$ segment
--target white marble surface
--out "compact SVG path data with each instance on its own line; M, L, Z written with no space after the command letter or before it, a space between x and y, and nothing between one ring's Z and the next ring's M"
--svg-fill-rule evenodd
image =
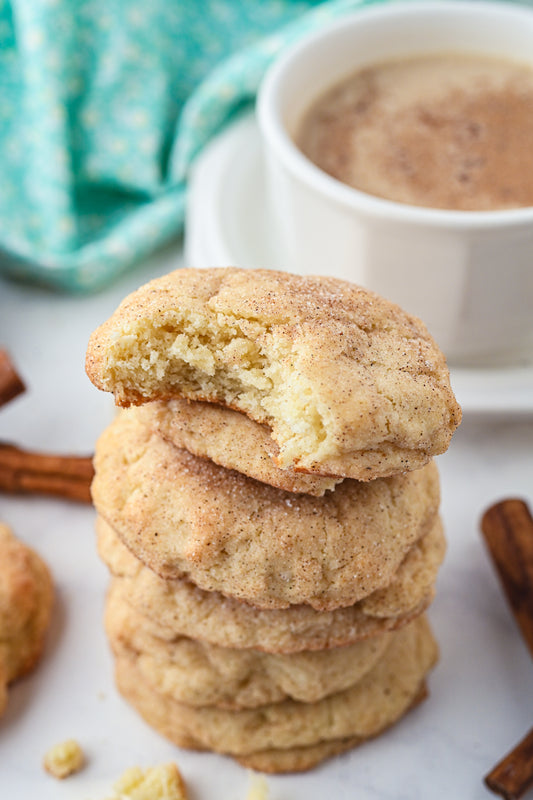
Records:
M308 774L269 778L270 800L447 800L454 798L481 800L490 796L482 783L482 775L533 725L533 664L512 620L483 547L477 523L485 507L506 496L520 496L533 503L533 417L467 415L447 454L439 458L442 480L442 510L450 546L439 577L437 597L429 614L441 646L441 660L430 680L430 698L386 735ZM43 800L100 800L108 795L113 780L130 764L148 765L176 758L190 786L192 800L244 800L249 780L246 771L224 757L178 751L145 725L119 697L113 687L111 662L100 621L107 576L95 553L93 530L94 513L90 508L53 500L0 496L0 518L12 525L18 536L38 549L51 565L57 585L57 603L45 657L35 674L13 687L7 712L0 722L0 797L18 800L34 797ZM84 353L89 333L110 313L124 294L144 281L181 264L181 251L177 244L100 295L84 298L61 296L0 281L0 345L9 349L28 385L27 393L0 411L0 438L33 448L88 453L114 412L109 398L93 388L84 374ZM67 737L76 737L87 752L88 766L82 773L58 784L41 769L42 754L52 744Z

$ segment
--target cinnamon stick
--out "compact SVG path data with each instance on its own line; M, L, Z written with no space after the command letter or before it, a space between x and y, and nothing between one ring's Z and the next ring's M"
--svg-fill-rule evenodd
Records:
M485 783L489 789L502 796L507 800L519 800L533 783L533 728L516 747L499 762L485 778Z
M32 493L48 495L87 503L91 503L90 487L94 472L91 457L48 454L25 450L7 443L0 443L0 490L12 494L28 494Z
M481 528L487 545L509 604L532 656L533 656L533 519L526 503L519 499L506 499L494 505L484 513L481 523Z
M510 498L495 504L486 511L481 520L481 529L510 607L530 652L533 657L533 519L526 503L520 499ZM498 763L484 779L487 787L508 800L518 800L533 784L533 728L519 744Z
M25 391L25 386L22 380L16 371L14 366L6 350L0 349L0 406L4 405L17 396Z

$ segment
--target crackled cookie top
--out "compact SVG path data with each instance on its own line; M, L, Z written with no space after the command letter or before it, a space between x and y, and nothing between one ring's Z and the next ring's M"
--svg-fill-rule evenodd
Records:
M410 549L387 587L378 590L351 606L320 612L307 605L293 605L285 609L261 609L245 602L226 597L217 592L202 590L186 578L163 579L137 559L125 546L113 529L99 516L96 524L99 554L113 575L111 591L149 619L181 635L228 648L254 648L265 652L288 653L339 647L401 627L426 609L433 598L436 575L445 553L445 541L441 522L438 518L431 531Z
M366 480L419 467L446 449L462 415L451 390L445 358L421 321L376 294L335 278L297 276L276 271L217 268L201 270L181 269L149 283L125 299L111 318L92 334L87 353L87 374L99 388L113 393L119 406L177 397L219 403L239 411L269 428L277 448L276 457L279 467Z
M151 431L133 408L122 412L104 432L97 443L92 491L96 509L138 558L165 578L187 576L206 591L218 591L262 607L281 608L304 602L321 611L352 604L389 583L411 546L429 531L436 520L440 497L438 471L433 461L420 470L364 483L346 479L333 491L320 498L284 492L176 448Z

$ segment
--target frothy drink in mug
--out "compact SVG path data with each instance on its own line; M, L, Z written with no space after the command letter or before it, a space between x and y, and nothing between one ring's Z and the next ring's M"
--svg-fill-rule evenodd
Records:
M533 206L533 66L494 57L452 53L416 57L383 63L357 72L319 98L303 117L295 142L311 161L335 178L368 194L411 205L453 210L494 210Z

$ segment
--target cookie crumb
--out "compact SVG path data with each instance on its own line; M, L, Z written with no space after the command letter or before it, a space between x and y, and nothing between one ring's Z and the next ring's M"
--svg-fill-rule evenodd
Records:
M69 739L50 748L44 757L43 762L44 769L55 778L63 779L80 770L83 766L85 761L83 752L78 742L72 739Z
M268 800L269 794L267 782L264 776L251 772L250 775L250 784L246 800Z
M144 771L139 767L132 767L126 770L118 781L113 785L114 795L107 800L187 800L187 794L185 784L177 765L171 762L166 764L150 768Z

